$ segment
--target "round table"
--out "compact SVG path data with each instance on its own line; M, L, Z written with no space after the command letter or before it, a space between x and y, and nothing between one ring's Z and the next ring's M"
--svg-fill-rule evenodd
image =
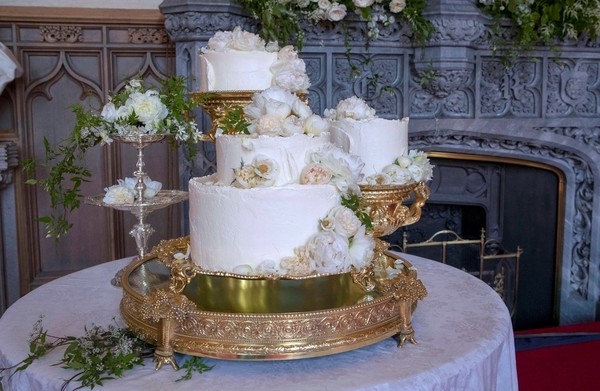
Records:
M184 373L165 366L157 372L149 358L144 365L127 372L123 378L106 381L100 390L163 390L167 389L188 390L300 390L490 390L509 391L518 389L513 334L510 316L502 300L489 286L465 272L437 262L405 254L400 254L417 268L419 277L428 290L428 296L419 303L412 319L417 345L407 344L399 349L391 338L363 348L333 355L284 361L230 361L206 358L207 363L215 368L203 374L195 374L191 380L174 383ZM28 355L28 339L34 323L43 315L43 326L53 335L82 336L84 327L92 324L106 326L115 320L121 325L119 306L122 290L111 286L110 281L116 272L133 259L127 258L103 264L71 274L39 287L13 304L0 319L0 368L16 364ZM54 366L62 357L63 349L59 349L36 361L26 370L4 380L5 390L60 390L64 379L70 378L75 372ZM78 385L70 384L69 391Z

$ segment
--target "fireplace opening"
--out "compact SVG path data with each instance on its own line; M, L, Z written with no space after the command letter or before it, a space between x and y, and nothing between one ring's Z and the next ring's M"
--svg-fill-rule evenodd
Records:
M516 251L518 245L523 250L518 271L517 301L513 315L513 325L516 330L558 325L559 318L560 276L561 257L560 248L562 240L561 205L563 201L563 180L561 172L549 166L513 159L430 152L429 156L434 167L434 178L430 184L431 195L423 210L421 218L417 223L403 228L383 239L397 246L401 246L405 231L410 242L422 242L441 230L452 230L465 239L479 239L483 227L486 239L498 240L507 251Z

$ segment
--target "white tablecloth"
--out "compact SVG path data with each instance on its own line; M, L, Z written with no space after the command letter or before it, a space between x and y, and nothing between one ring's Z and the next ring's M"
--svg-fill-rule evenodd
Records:
M195 374L192 380L174 383L182 374L167 367L155 372L153 363L149 358L143 367L138 367L119 379L106 381L101 390L232 390L236 391L283 390L454 390L482 391L487 390L509 391L518 389L512 325L508 311L497 294L481 281L457 269L432 261L407 255L406 259L412 262L429 293L419 304L413 316L413 325L418 345L407 344L399 350L394 340L390 338L367 347L339 354L314 358L270 362L207 360L215 369L204 374ZM29 336L34 323L43 314L45 327L52 335L82 335L84 326L93 324L106 326L115 318L120 321L118 309L122 291L108 283L115 273L132 259L122 259L77 272L41 286L12 305L0 319L0 367L10 366L27 357ZM64 380L75 373L52 365L59 361L63 353L62 349L53 352L4 382L5 390L60 390Z

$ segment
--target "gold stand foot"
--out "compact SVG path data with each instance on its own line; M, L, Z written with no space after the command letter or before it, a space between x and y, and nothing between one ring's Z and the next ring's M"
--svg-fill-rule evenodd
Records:
M412 331L408 333L401 332L397 334L393 337L397 342L397 346L398 348L402 348L406 342L409 342L416 345L417 343L416 339L414 337L414 332Z
M153 361L155 362L155 370L157 371L161 369L165 364L170 364L173 369L177 371L179 367L176 362L173 354L167 355L169 354L164 354L156 352L155 352Z

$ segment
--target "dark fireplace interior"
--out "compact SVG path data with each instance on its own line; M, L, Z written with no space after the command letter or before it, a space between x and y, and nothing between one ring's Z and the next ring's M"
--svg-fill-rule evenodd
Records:
M453 154L437 158L435 153L430 153L431 161L435 165L434 178L430 184L431 195L423 210L421 219L415 224L402 228L385 239L391 243L400 246L406 231L409 243L422 242L441 230L452 230L465 239L480 239L481 228L485 229L485 238L498 240L507 251L515 251L519 245L523 250L520 260L517 300L513 316L513 323L516 330L558 325L559 310L558 306L560 290L559 284L561 231L558 223L562 199L560 173L549 167L522 161ZM470 270L476 266L478 253L459 255L466 260L462 267Z

